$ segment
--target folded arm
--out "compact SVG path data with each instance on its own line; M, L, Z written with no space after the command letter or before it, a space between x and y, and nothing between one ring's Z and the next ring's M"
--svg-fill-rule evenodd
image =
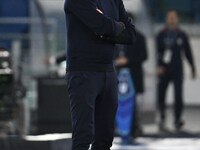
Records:
M122 25L111 18L107 17L101 13L96 10L97 8L97 0L66 0L65 7L65 12L67 13L71 13L74 15L89 28L95 33L98 35L102 35L113 36L117 35L123 31L124 30Z
M125 26L125 30L123 30L120 34L113 36L109 36L101 37L109 41L113 42L117 44L133 44L136 40L136 34L135 27L132 23L131 20L128 15L124 7L123 1L121 0L119 0L119 21L123 23Z

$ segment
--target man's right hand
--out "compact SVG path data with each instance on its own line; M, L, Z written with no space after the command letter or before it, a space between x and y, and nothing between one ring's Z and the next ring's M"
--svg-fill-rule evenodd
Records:
M196 79L197 75L196 76L196 72L192 72L192 79Z
M103 14L103 12L97 8L96 10L100 13Z
M164 67L159 66L157 69L157 73L159 76L164 74L165 70Z
M45 59L45 63L48 65L52 65L56 63L56 61L55 57L48 57Z

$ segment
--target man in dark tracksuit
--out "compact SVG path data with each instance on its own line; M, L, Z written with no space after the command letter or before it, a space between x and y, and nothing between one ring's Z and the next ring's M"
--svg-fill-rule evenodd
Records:
M117 100L118 102L117 93L117 84L118 80L113 65L113 56L116 43L127 44L132 44L135 40L135 29L124 8L122 0L65 0L65 7L67 31L67 76L68 88L70 101L72 121L73 130L72 141L72 150L88 150L90 144L92 144L92 150L109 150L112 145L114 128L115 117L117 109Z
M165 107L166 109L165 100L166 90L170 82L173 82L175 91L175 100L174 111L175 119L174 124L175 122L175 127L178 131L182 127L184 123L181 119L183 108L182 88L183 84L183 69L182 54L186 54L185 55L191 67L192 75L194 79L196 74L191 50L187 35L180 29L179 29L177 25L178 23L178 15L176 11L174 10L170 10L167 14L166 20L167 22L167 27L166 27L158 34L157 39L157 53L158 67L157 71L159 79L158 84L158 101L161 118L160 126L160 130L162 131L166 130L165 125Z

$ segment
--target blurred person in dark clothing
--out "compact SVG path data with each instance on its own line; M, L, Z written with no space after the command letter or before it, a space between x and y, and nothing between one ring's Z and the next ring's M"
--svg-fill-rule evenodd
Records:
M112 145L114 130L115 117L116 115L118 104L117 91L117 84L118 82L113 62L114 52L116 48L114 44L132 44L136 38L135 28L127 14L122 0L66 0L65 3L66 25L67 29L67 72L66 77L71 109L72 123L73 130L72 137L72 150L88 150L91 143L92 145L92 150L109 150Z
M144 88L143 73L143 66L142 68L143 63L147 60L147 53L146 42L145 38L142 33L137 30L137 42L136 40L135 44L131 45L122 46L121 51L120 49L116 55L117 57L115 61L117 68L129 68L131 72L134 83L136 89L136 93L140 94L144 92Z
M134 117L132 127L131 136L134 137L138 136L138 135L142 134L142 129L139 120L139 112L137 106L137 96L143 94L144 90L143 68L143 64L147 59L148 58L147 53L146 40L143 34L137 30L137 39L135 43L131 45L120 45L118 46L118 50L116 54L115 65L116 63L117 70L121 69L122 68L129 68L131 73L131 74L134 84L136 92L136 100L133 117ZM133 15L129 13L129 15L134 21L134 17Z
M167 25L160 32L157 37L157 61L158 65L157 72L159 80L158 81L158 103L160 114L160 118L161 120L159 126L161 131L167 131L165 124L166 114L165 116L166 105L165 101L166 93L167 88L169 83L172 82L174 86L175 93L174 100L175 98L174 111L174 123L176 130L180 130L184 124L184 123L181 117L182 117L183 107L183 99L182 95L183 87L183 55L181 54L184 54L188 61L191 67L192 78L196 78L196 72L192 54L192 51L190 46L188 37L185 32L181 30L178 25L179 20L177 11L175 10L170 10L167 12L166 19Z

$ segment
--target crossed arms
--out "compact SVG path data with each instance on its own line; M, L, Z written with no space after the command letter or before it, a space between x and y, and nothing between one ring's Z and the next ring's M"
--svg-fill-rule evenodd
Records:
M65 11L74 15L82 22L100 38L104 39L117 44L130 44L134 43L136 39L136 35L135 26L131 23L131 19L128 16L123 4L122 0L119 0L119 21L117 21L111 18L104 15L104 14L97 10L97 0L67 0L66 3Z

